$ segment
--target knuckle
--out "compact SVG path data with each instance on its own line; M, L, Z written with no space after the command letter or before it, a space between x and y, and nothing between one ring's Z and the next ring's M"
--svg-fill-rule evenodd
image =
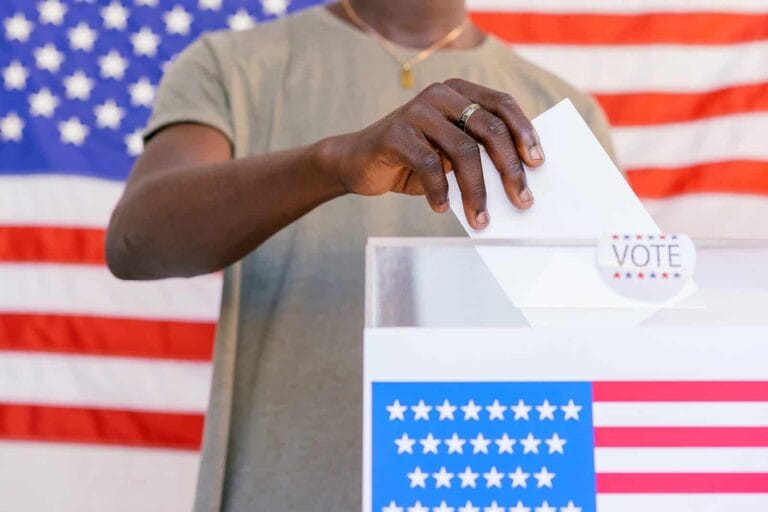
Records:
M509 132L506 125L503 120L495 117L488 122L486 129L487 133L491 136L497 137L502 136L508 136Z
M514 111L516 111L520 109L519 105L513 96L507 93L499 92L496 96L496 103L502 108Z
M443 83L444 85L455 89L459 87L463 84L463 80L458 78L452 78L445 80Z
M456 147L457 152L459 157L465 159L475 159L480 157L480 151L478 145L473 139L469 138L464 138L459 141Z
M424 89L420 95L427 98L432 98L443 94L447 86L442 83L436 82L429 85Z
M442 172L442 168L441 159L434 153L427 153L418 158L418 162L419 168L425 170L431 175L437 174L438 168Z

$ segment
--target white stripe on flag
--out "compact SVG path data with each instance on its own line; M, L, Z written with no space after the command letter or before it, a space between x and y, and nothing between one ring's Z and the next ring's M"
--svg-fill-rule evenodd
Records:
M713 494L598 494L597 499L597 512L747 512L768 511L768 494Z
M768 53L768 42L757 42L728 45L638 45L604 46L514 45L514 49L521 55L561 76L575 85L592 93L665 91L670 92L688 92L705 91L729 86L768 81L768 68L765 64Z
M90 266L46 264L0 264L0 310L22 312L79 314L168 319L190 319L215 322L218 317L220 297L221 277L217 275L203 276L191 279L169 279L149 282L121 281L113 277L105 266Z
M703 448L699 447L693 448L596 448L595 453L595 468L598 473L691 473L768 472L768 448L735 448L729 447Z
M112 211L123 190L123 183L85 177L54 175L35 175L31 176L0 176L0 224L9 225L46 225L76 227L106 227Z
M625 127L613 129L614 140L621 166L625 169L656 167L682 167L704 163L734 160L768 160L768 146L764 137L768 130L768 113L723 116L700 121L640 127ZM768 52L765 58L768 64Z
M159 512L192 510L199 457L198 452L84 445L63 445L48 443L32 443L0 442L0 508L5 511L44 512L63 511Z
M153 360L97 356L47 355L22 352L0 352L0 402L123 409L201 413L206 410L212 368L209 363Z
M531 12L573 13L578 12L593 14L648 13L661 12L703 12L710 11L725 12L764 13L768 12L768 4L763 0L630 0L612 1L576 0L468 0L467 5L470 10L479 11L514 12L514 11Z
M768 426L768 402L595 402L593 406L593 419L595 427L733 427Z

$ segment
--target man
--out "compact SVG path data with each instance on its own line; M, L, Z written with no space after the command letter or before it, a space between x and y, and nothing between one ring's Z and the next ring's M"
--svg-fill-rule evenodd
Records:
M524 59L468 22L463 0L354 0L350 3L315 8L249 31L208 34L189 47L166 71L147 132L145 152L136 164L109 226L107 245L108 262L115 275L129 280L198 275L227 267L214 359L214 374L196 502L196 511L359 511L361 455L361 348L363 313L364 249L367 236L462 235L461 227L448 211L446 170L456 171L468 223L480 230L492 222L493 212L486 211L478 142L489 151L511 203L527 209L534 201L521 166L539 167L546 155L526 115L537 114L568 96L607 146L607 126L595 102Z

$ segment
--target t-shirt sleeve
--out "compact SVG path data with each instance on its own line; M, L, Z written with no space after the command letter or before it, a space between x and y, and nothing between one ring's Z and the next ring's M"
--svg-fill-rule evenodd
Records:
M183 51L167 65L158 89L151 116L144 134L145 142L163 128L173 124L187 122L204 124L219 129L231 142L233 138L232 119L224 73L207 36L202 36Z

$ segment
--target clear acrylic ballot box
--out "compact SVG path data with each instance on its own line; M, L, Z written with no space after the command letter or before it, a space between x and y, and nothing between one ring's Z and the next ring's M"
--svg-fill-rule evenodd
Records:
M768 241L695 241L683 268L667 268L673 257L664 257L660 268L626 267L628 250L613 247L614 265L601 258L597 240L548 240L387 239L368 240L364 351L363 512L633 512L768 511Z

